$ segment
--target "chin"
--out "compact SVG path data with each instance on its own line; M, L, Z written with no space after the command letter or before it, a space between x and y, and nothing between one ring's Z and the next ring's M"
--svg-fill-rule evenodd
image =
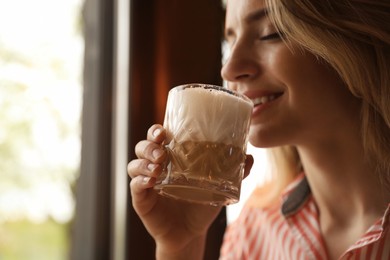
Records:
M259 131L259 129L257 129L251 128L249 132L249 143L253 146L259 148L270 148L282 145L284 144L277 143L276 136L275 137L274 131Z
M249 133L249 143L253 146L259 148L266 148L268 147L266 143L267 143L266 140L257 134L255 134Z

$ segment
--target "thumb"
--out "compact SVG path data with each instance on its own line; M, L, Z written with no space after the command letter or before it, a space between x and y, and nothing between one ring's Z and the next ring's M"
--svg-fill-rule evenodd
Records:
M245 163L244 174L244 178L246 178L248 176L251 169L253 165L254 161L254 160L253 156L248 154L246 157Z

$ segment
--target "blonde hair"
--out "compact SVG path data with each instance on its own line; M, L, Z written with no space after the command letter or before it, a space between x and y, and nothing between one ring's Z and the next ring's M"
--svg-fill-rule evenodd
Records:
M360 98L362 103L361 114L361 134L367 158L376 166L379 173L389 181L390 157L390 52L390 0L266 0L270 18L277 28L283 34L287 44L296 43L304 49L323 59L334 68L346 84L349 89L356 97ZM283 155L277 155L279 159L286 160L298 167L299 159L295 161Z
M298 174L302 172L302 169L298 152L296 148L292 146L280 146L282 147L269 148L267 149L269 162L270 162L270 178L259 186L255 188L251 195L246 202L246 207L262 207L260 208L278 206L281 201L280 196L287 186L295 179Z

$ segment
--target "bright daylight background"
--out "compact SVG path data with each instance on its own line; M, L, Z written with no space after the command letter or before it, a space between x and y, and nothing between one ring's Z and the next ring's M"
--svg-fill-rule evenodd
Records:
M0 260L27 259L67 259L69 244L69 226L74 213L74 197L72 188L79 173L80 153L80 121L82 94L81 86L83 53L82 22L81 12L82 0L0 0Z

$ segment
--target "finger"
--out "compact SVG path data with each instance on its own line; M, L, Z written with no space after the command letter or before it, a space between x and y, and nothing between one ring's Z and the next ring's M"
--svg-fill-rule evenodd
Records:
M159 124L155 124L149 128L147 135L147 139L156 143L158 143L160 144L165 140L166 136L166 132L164 128L160 125Z
M145 159L137 159L130 161L127 167L127 171L129 176L132 178L134 178L140 175L142 175L146 177L153 177L155 178L159 176L162 172L162 166L159 164L155 164Z
M157 196L157 194L152 188L155 184L156 179L152 177L148 177L139 175L131 180L130 185L130 189L132 200L133 205L136 210L138 213L142 213L142 208L146 208L144 207L149 204L151 197L149 196Z
M246 157L245 163L244 174L244 178L246 178L249 174L252 167L254 163L254 159L253 156L248 154Z
M130 190L132 203L134 208L137 212L137 214L141 215L149 211L153 204L156 200L157 196L159 196L153 188L155 184L156 179L152 177L151 178L143 176L138 176L131 180L130 185Z
M152 177L140 175L138 175L131 180L130 185L131 193L135 195L143 193L147 189L149 189L153 187L155 183L156 179Z
M166 151L161 145L151 141L147 140L143 140L138 143L135 148L135 153L137 157L141 159L145 159L149 160L154 163L158 164L159 163L163 163L165 160L167 156L167 152Z

